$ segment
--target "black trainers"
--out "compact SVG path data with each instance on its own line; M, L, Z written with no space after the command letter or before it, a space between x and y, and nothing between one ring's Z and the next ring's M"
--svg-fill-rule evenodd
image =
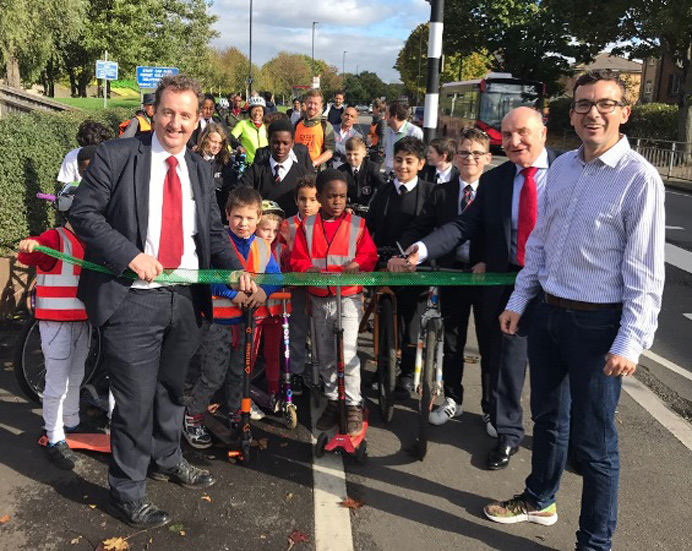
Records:
M54 444L50 444L46 446L45 451L48 459L57 467L64 470L73 470L78 460L76 454L72 451L64 440L62 440Z
M334 400L329 400L322 414L316 422L316 428L321 431L327 431L336 425L338 420L338 402Z
M189 463L184 459L177 465L169 469L162 469L155 467L150 470L149 477L158 481L170 481L190 489L196 489L210 487L217 481L209 471L195 467Z
M291 374L291 387L293 396L299 396L303 395L305 386L304 381L303 374Z
M109 504L109 511L113 516L134 528L147 529L162 526L170 522L170 516L147 499L125 502L116 501L111 497Z
M413 383L413 376L405 375L401 375L398 380L395 387L393 395L396 400L406 400L410 398L415 397L415 391Z
M202 414L198 415L184 415L183 435L189 445L197 449L206 449L212 446L212 441L210 436L203 424L204 417Z

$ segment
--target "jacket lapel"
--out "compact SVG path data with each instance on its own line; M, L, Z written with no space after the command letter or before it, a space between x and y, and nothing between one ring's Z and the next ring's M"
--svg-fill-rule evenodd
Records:
M140 142L138 152L135 159L135 167L134 190L139 235L142 251L146 245L146 241L148 226L149 196L149 185L151 170L151 145Z
M207 225L203 223L206 213L204 208L206 204L204 193L200 180L199 166L189 149L187 149L185 155L185 159L187 166L192 189L193 199L195 202L195 207L196 225L198 229L198 234L203 233L202 229Z
M512 217L512 206L514 182L516 171L516 165L508 160L505 164L505 171L501 178L502 186L502 217L507 246L508 257L511 253L511 239Z

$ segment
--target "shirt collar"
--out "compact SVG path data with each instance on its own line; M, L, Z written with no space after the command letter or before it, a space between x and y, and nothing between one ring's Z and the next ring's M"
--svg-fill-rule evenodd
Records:
M416 177L408 182L404 184L403 184L397 179L394 180L394 184L396 189L399 194L400 192L400 187L403 186L407 189L407 192L413 191L415 188L418 182L418 178L416 175Z
M463 191L467 185L471 185L472 188L474 192L476 192L479 184L479 180L478 180L474 182L465 182L460 176L459 180L460 186L461 191Z
M446 171L441 171L438 169L436 169L436 174L439 174L441 177L441 179L446 179L444 180L449 181L449 176L453 168L453 164L450 164Z
M286 160L279 164L270 154L270 166L273 171L277 165L280 165L284 170L289 171L294 161L295 155L291 149L291 152Z
M362 163L356 167L352 166L351 165L351 170L353 174L356 171L360 171L362 167Z
M616 167L623 156L627 154L631 149L628 139L623 133L617 143L594 160L599 160L604 164L612 168ZM583 155L584 146L583 145L578 149L577 158L582 164L586 164Z
M548 154L547 150L544 147L542 151L537 158L531 166L540 169L549 169ZM518 175L525 167L518 165L514 165L516 166L516 170L515 174Z
M187 149L184 147L180 153L174 155L165 150L163 146L159 141L157 137L155 132L152 132L152 143L151 147L152 157L161 158L164 162L168 157L172 155L176 157L179 166L185 163L185 156Z

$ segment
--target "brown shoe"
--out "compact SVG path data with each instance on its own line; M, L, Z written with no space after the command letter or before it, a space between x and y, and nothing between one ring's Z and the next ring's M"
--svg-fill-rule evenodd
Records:
M327 404L322 414L319 418L316 423L316 428L321 431L326 431L332 428L337 424L338 416L338 402L330 400Z
M347 428L349 436L356 436L360 434L363 430L363 409L359 406L347 406Z

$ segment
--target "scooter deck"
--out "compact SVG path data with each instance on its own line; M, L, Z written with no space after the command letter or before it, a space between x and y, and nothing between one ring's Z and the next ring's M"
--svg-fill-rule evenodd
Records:
M365 439L369 424L367 409L365 409L363 417L363 430L357 436L351 436L337 432L329 441L324 448L325 451L333 451L338 449L342 449L349 454L355 454L358 447L363 441Z
M204 417L204 425L211 433L228 446L234 446L236 443L238 438L238 434L230 429L226 424L222 422L214 415L208 412L205 412Z
M110 435L102 433L68 433L65 439L68 445L72 449L80 449L104 453L111 453ZM38 441L39 445L48 446L48 439L44 434Z

